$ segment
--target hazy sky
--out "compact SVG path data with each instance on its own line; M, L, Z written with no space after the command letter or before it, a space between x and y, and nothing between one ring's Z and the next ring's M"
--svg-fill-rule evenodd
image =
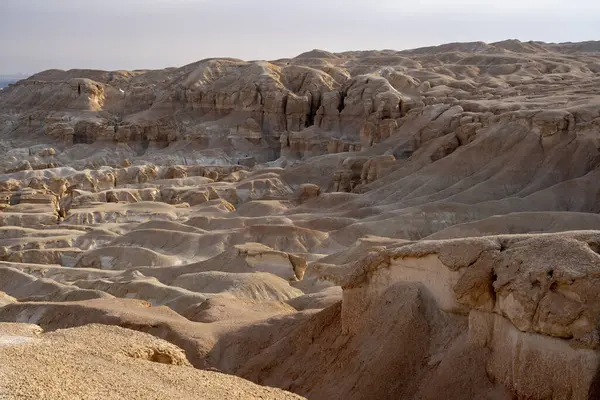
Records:
M35 72L50 68L87 68L110 69L161 68L168 66L179 66L205 58L225 56L247 59L273 59L292 56L315 48L337 51L365 49L404 49L450 42L483 40L489 42L512 38L553 42L568 41L600 40L600 0L404 0L282 0L0 0L0 73Z

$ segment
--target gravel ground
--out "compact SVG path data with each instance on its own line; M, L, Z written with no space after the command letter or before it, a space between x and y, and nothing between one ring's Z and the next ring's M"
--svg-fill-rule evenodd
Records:
M113 326L93 325L41 334L41 330L36 325L14 324L0 324L0 399L46 399L50 400L69 399L87 400L96 399L207 399L301 399L302 397L273 388L262 387L240 378L218 373L198 370L191 367L180 348L149 335Z

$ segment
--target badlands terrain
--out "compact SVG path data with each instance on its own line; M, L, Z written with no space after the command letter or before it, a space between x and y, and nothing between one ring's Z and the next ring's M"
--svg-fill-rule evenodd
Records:
M509 40L496 43L457 43L405 51L308 52L291 59L247 62L235 59L208 59L176 69L131 71L47 70L0 91L0 397L4 399L165 399L261 398L266 399L600 399L600 174L600 42L551 44Z

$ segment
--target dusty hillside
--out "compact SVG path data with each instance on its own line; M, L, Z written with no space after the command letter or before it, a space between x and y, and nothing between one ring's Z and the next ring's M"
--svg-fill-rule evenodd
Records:
M241 379L213 372L199 371L191 367L182 350L170 344L147 335L120 328L96 325L44 333L35 325L1 323L0 328L0 352L4 361L0 390L3 398L32 399L163 399L167 398L190 399L301 399L301 397L275 389L261 387Z
M0 395L19 393L34 399L42 389L49 398L100 398L110 392L114 398L217 398L294 396L204 369L216 370L313 399L439 399L593 399L599 362L600 196L600 47L597 42L554 44L509 40L496 43L455 43L414 50L331 53L315 49L292 59L249 62L233 59L208 59L182 67L155 71L48 70L0 91L0 322L25 324L0 326L0 351L7 353L0 369ZM127 346L170 349L182 366L155 365L153 357L126 358ZM93 378L89 385L46 371L53 350L85 355L82 370L73 357L65 357L59 370ZM31 362L32 379L18 378L13 372ZM142 387L140 381L149 374L161 376L155 387Z

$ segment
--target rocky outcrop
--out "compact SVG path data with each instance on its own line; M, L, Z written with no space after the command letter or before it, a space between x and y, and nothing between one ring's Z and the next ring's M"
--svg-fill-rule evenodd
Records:
M221 348L258 328L249 327L224 337L215 349L214 357L225 350L229 361L241 356L242 366L228 370L263 384L278 382L287 374L298 376L288 387L311 398L328 398L334 391L350 398L364 398L368 394L377 393L378 397L437 398L442 391L450 398L478 397L493 392L497 398L546 398L585 399L599 364L595 283L600 258L594 250L600 237L597 232L574 232L542 236L507 236L445 241L421 242L373 252L364 258L344 266L323 265L318 268L321 278L342 283L343 301L303 321L271 342L265 350L257 350L249 357ZM402 373L408 378L402 380L381 380L382 375ZM365 372L378 371L377 379ZM259 370L257 365L268 365L272 368ZM362 376L360 386L352 382ZM554 368L558 364L568 366L564 369ZM315 382L329 382L325 386Z
M294 197L299 204L303 203L311 199L318 197L321 193L321 189L318 185L310 184L304 184L300 186L300 187Z
M254 158L259 164L281 157L295 159L327 154L365 150L412 130L413 134L407 150L393 152L398 159L404 151L414 152L427 143L453 132L457 137L445 141L431 156L433 160L442 158L473 138L476 131L491 122L490 118L517 112L536 111L531 127L547 138L560 131L573 130L576 124L587 123L598 117L591 108L580 105L573 96L565 104L553 98L547 106L536 100L534 86L546 84L548 72L537 54L526 45L511 46L486 44L486 54L473 53L470 47L450 60L437 55L434 48L420 52L325 53L316 59L301 56L290 60L244 62L231 59L210 59L167 71L106 72L81 70L44 72L22 81L1 93L0 106L14 114L9 121L12 128L22 132L42 131L51 138L68 145L99 142L132 145L138 153L159 150L183 141L203 150L221 148L230 161ZM524 66L522 72L533 81L512 88L506 86L507 66L514 65ZM569 80L593 79L593 71L584 68L581 76L564 72ZM570 65L570 55L557 54L552 63ZM595 60L593 55L581 55L591 63ZM507 51L519 54L507 59Z
M3 292L0 292L0 307L2 307L8 304L11 304L16 302L16 298L15 300L12 296L10 296Z

